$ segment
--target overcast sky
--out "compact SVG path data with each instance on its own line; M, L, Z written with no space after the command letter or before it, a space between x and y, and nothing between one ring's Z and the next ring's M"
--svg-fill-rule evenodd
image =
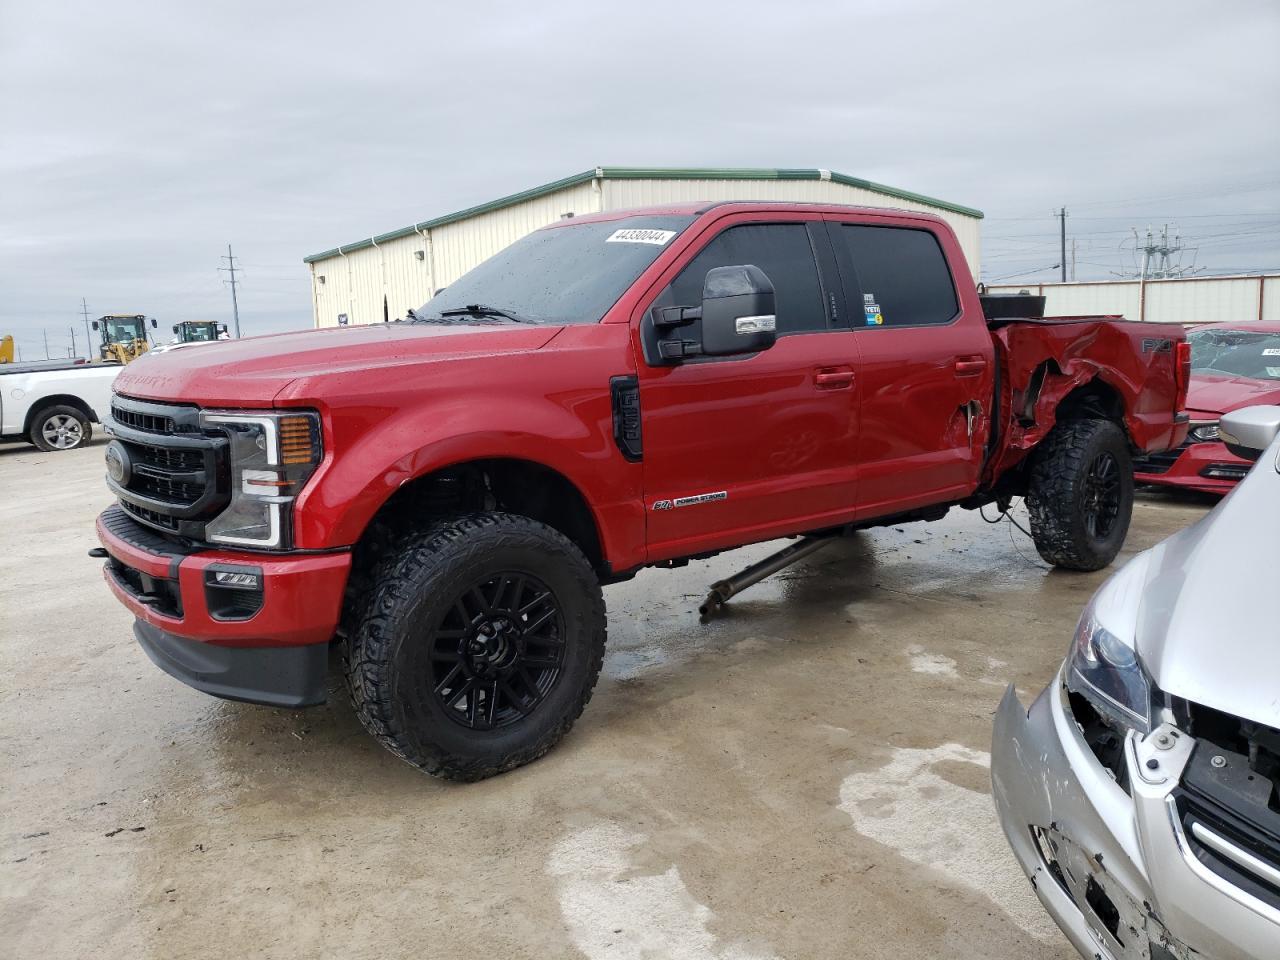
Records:
M1123 242L1132 226L1176 224L1210 272L1277 270L1280 262L1280 5L1272 0L1205 3L852 2L587 4L186 2L0 0L0 333L15 333L27 359L43 354L40 330L47 327L53 351L65 353L84 296L91 315L140 311L170 324L188 318L230 319L230 298L216 270L230 241L244 269L240 314L246 334L310 325L312 306L303 256L600 165L824 167L983 209L983 276L1053 279L1058 258L1055 208L1065 204L1082 280L1133 267Z

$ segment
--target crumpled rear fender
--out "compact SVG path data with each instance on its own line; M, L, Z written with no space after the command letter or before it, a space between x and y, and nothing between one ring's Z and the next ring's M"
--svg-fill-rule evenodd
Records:
M1176 388L1173 344L1183 338L1181 327L1163 324L1137 324L1120 321L1093 320L1076 322L1008 324L992 331L1002 372L1000 388L1001 441L989 464L986 480L991 481L1019 464L1056 424L1062 402L1077 389L1090 387L1116 402L1121 423L1136 450L1152 452L1177 446L1186 427L1175 423Z

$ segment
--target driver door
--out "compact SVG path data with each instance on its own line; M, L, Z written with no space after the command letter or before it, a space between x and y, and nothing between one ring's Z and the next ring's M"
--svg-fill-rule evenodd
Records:
M839 279L820 216L737 214L712 225L704 241L670 269L660 293L641 308L700 305L706 272L715 267L748 264L761 268L776 288L777 340L772 347L753 354L723 357L693 357L674 364L646 363L642 323L634 323L644 441L644 495L650 561L667 559L851 520L855 499L853 466L856 440L856 340L837 312ZM698 341L697 321L681 335Z

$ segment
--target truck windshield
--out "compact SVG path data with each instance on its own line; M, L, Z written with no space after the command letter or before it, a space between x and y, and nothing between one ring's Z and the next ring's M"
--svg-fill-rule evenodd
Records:
M1231 329L1193 331L1187 338L1192 348L1192 369L1194 373L1218 374L1260 380L1280 381L1280 334Z
M558 226L533 232L485 261L441 291L413 314L422 322L432 322L451 310L464 315L477 306L485 307L474 314L491 317L488 308L535 322L559 325L597 323L644 270L652 264L667 245L695 219L690 216L638 216L623 219Z

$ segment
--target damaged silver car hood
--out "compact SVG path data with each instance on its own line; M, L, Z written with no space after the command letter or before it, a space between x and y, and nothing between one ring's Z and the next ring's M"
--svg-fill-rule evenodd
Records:
M1275 728L1280 727L1280 462L1279 440L1265 452L1246 478L1207 517L1152 549L1137 625L1136 646L1141 659L1156 685L1166 693Z

